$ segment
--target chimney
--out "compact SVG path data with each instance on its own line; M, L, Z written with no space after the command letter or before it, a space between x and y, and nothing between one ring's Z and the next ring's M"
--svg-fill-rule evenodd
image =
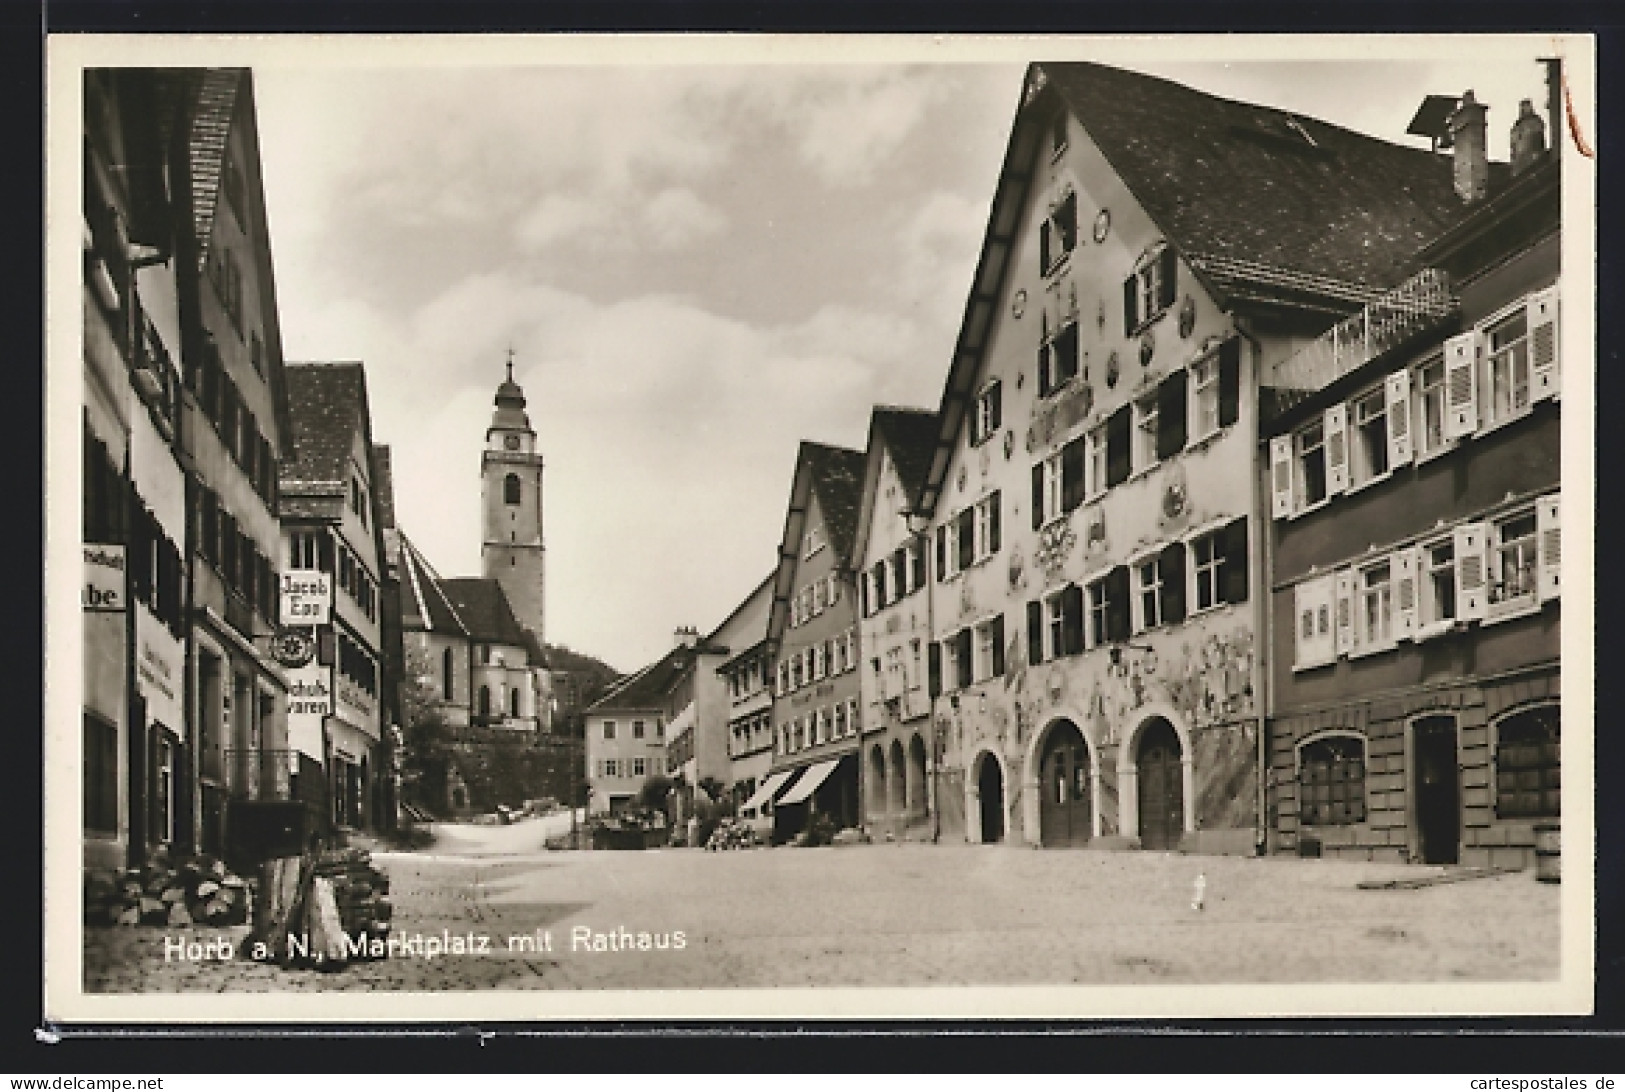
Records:
M1470 88L1464 95L1448 123L1453 147L1455 190L1465 203L1474 203L1483 199L1488 191L1488 163L1486 118L1487 108L1477 102Z
M1525 98L1520 104L1518 117L1511 128L1510 147L1511 168L1514 176L1519 175L1542 160L1546 149L1545 136L1546 124L1533 108L1531 100Z
M680 626L674 632L674 647L685 648L692 648L696 646L698 641L697 631L694 627Z

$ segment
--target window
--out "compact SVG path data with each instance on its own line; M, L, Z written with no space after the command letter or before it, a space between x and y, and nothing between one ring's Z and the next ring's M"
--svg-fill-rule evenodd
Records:
M1217 357L1210 357L1191 366L1191 378L1194 406L1194 435L1198 440L1219 430L1219 363Z
M1361 570L1359 575L1360 613L1359 644L1367 651L1376 651L1393 645L1392 567L1387 560Z
M1445 627L1456 618L1456 573L1453 537L1421 546L1421 585L1419 626L1423 629Z
M505 476L503 489L505 506L518 506L521 502L521 484L518 474L510 473Z
M1222 604L1240 604L1248 599L1248 536L1247 519L1243 517L1215 530L1197 537L1191 541L1195 610L1200 611Z
M617 777L621 776L621 764L619 760L615 759L606 759L604 762L604 771L606 777Z
M663 738L665 725L663 717L657 717L655 720L655 732L656 738Z
M782 660L777 664L777 694L782 695L788 692L790 688L790 671L788 661Z
M973 562L982 562L1000 550L1000 523L1001 493L996 490L975 504L975 532Z
M979 681L1003 675L1005 670L1004 655L1004 620L1002 614L977 624L974 628L974 638L972 674L974 680Z
M1418 408L1418 454L1424 456L1443 450L1449 442L1445 434L1446 408L1445 368L1442 355L1425 362L1416 369L1414 383Z
M616 737L616 722L612 720L606 720L603 724L603 739L607 741L613 741Z
M636 756L631 759L631 775L634 777L642 777L646 776L647 765L645 757L640 756Z
M1185 546L1181 543L1172 543L1156 555L1138 562L1134 567L1137 615L1135 632L1143 632L1157 626L1182 621L1185 615Z
M646 734L646 722L642 720L634 720L632 723L632 733L634 739L644 739Z
M452 649L448 648L443 651L442 662L443 696L445 701L453 701L455 697L453 667L454 661Z
M1072 445L1068 444L1067 448L1050 456L1032 467L1032 526L1035 530L1063 514L1063 487L1065 462Z
M925 566L925 548L923 542L917 538L913 538L908 543L906 549L906 558L911 592L924 587L926 583Z
M1124 336L1131 335L1161 315L1173 302L1176 292L1176 257L1171 248L1164 245L1149 250L1124 282Z
M1505 608L1536 603L1537 589L1536 515L1532 508L1493 522L1489 538L1490 558L1489 604L1492 611L1499 605Z
M1484 395L1484 424L1489 425L1504 421L1528 409L1530 402L1530 374L1526 314L1523 308L1486 330L1486 347L1488 355L1485 371L1486 385Z
M86 710L83 717L83 801L83 821L86 830L114 834L118 828L118 795L119 781L118 758L118 733L116 724Z
M871 600L873 609L877 611L884 608L887 604L887 561L883 559L873 565L870 576Z
M1301 510L1325 500L1327 495L1327 486L1324 435L1324 423L1318 422L1298 431L1293 438L1297 471L1295 477L1296 493L1294 499L1296 509Z
M1079 341L1076 321L1068 321L1040 347L1038 373L1040 397L1046 397L1076 376L1079 368Z
M1389 458L1390 444L1387 416L1387 396L1385 387L1378 388L1356 399L1353 404L1353 455L1352 484L1360 485L1384 476L1390 468Z
M846 707L844 703L840 703L833 707L833 719L832 738L839 739L844 737L847 732L847 724Z
M824 544L819 528L815 527L809 528L804 536L803 551L803 559L810 558L823 548Z
M790 657L790 686L792 690L798 689L803 685L804 675L804 660L799 650Z
M1554 818L1560 816L1560 706L1546 705L1525 710L1502 720L1497 726L1496 773L1496 813L1498 818Z
M1198 537L1192 544L1192 562L1195 590L1195 607L1197 611L1206 610L1220 603L1220 587L1219 574L1222 558L1220 550L1220 537L1217 532Z
M978 446L997 433L1001 426L1002 408L1002 394L1000 381L996 379L984 387L977 397L975 414L972 420L970 441L973 446Z
M1040 226L1040 259L1041 273L1046 274L1052 272L1075 246L1077 239L1077 202L1075 192L1067 192L1050 210L1045 220Z
M1299 820L1305 826L1332 826L1362 823L1366 817L1364 740L1358 736L1339 735L1321 738L1300 747L1299 796Z

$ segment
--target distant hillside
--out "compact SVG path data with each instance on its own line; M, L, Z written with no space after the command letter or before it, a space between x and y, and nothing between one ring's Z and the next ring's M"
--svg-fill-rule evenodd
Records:
M568 735L581 736L584 730L582 711L622 678L621 673L599 659L561 645L543 644L553 676L554 693L557 700L560 719L556 729Z
M621 673L603 661L584 653L577 652L565 646L543 643L550 667L555 670L583 674L604 679L606 683L615 681L622 677Z

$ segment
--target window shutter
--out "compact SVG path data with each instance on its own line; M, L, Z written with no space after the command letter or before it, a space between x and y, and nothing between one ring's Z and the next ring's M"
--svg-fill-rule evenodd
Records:
M1127 566L1117 566L1106 576L1107 603L1106 607L1107 639L1115 642L1128 641L1130 634L1130 574Z
M1046 397L1053 388L1051 377L1051 363L1052 351L1050 345L1044 344L1038 349L1038 363L1037 368L1040 397Z
M1314 618L1317 606L1319 581L1305 581L1298 584L1293 588L1294 610L1293 620L1294 648L1293 667L1297 669L1312 666L1316 659L1316 643L1314 639Z
M1186 613L1186 548L1183 542L1171 542L1160 552L1160 563L1162 586L1162 619L1164 623L1173 624L1184 620Z
M827 601L832 606L840 601L841 584L837 574L831 573L828 578L828 590Z
M1076 509L1082 502L1085 492L1085 438L1080 436L1066 444L1062 451L1062 508L1066 513Z
M1481 620L1485 617L1487 602L1487 590L1485 548L1485 524L1469 523L1456 526L1453 539L1456 573L1456 618L1461 621Z
M1051 265L1052 243L1052 231L1051 222L1047 218L1040 224L1040 275L1047 273Z
M1125 336L1131 335L1138 324L1137 305L1138 296L1137 283L1137 276L1132 273L1125 280L1123 284L1124 319L1124 332Z
M1220 428L1236 423L1239 418L1241 342L1239 338L1233 337L1221 346L1219 354L1219 376L1218 411Z
M1324 451L1326 474L1326 486L1328 495L1342 493L1347 489L1349 475L1347 433L1347 407L1343 403L1329 407L1324 414Z
M1031 488L1031 526L1033 530L1037 530L1042 526L1045 517L1044 506L1044 464L1041 460L1032 467Z
M1537 526L1538 576L1539 599L1543 602L1559 597L1561 588L1560 511L1560 494L1554 494L1538 498L1536 512Z
M993 676L1003 676L1005 672L1004 617L1002 613L994 617L991 625L992 633L992 660L991 671Z
M1419 546L1395 552L1390 558L1396 596L1394 636L1396 640L1415 640L1418 627L1418 576L1421 558L1421 552Z
M1068 655L1080 654L1084 648L1084 593L1082 587L1075 584L1070 584L1061 591L1062 619L1062 653Z
M1413 447L1410 429L1410 372L1403 369L1388 376L1385 385L1385 402L1388 439L1388 455L1390 466L1397 466L1411 462L1413 458Z
M1555 397L1560 394L1560 382L1557 321L1558 307L1558 289L1555 285L1531 296L1526 306L1526 325L1530 359L1532 400Z
M1026 605L1028 651L1028 663L1035 666L1043 661L1043 605L1041 601L1029 601Z
M872 602L871 579L868 571L863 571L860 575L859 587L860 591L860 610L862 617L867 618L873 613L871 606Z
M945 524L936 526L935 533L936 577L939 583L946 578L948 568L947 561L946 536L947 528Z
M1477 387L1477 363L1479 336L1475 330L1445 340L1446 392L1446 415L1444 431L1447 440L1471 436L1478 428Z
M1342 570L1335 574L1334 589L1334 617L1335 651L1338 656L1352 655L1356 642L1356 630L1354 614L1355 573L1351 570Z
M1270 439L1271 494L1272 498L1272 514L1275 519L1290 518L1293 513L1293 448L1291 436L1278 436Z
M958 529L958 540L957 561L960 570L968 569L973 563L975 556L975 507L969 507L961 511L957 519Z
M989 417L990 421L990 431L995 432L1002 427L1002 383L995 381L988 392L990 407Z
M1125 405L1111 415L1107 423L1107 487L1114 486L1123 482L1130 476L1131 407Z
M1248 557L1248 522L1246 516L1229 523L1220 534L1220 544L1222 555L1219 572L1219 595L1222 602L1236 604L1245 602L1248 597L1249 572Z
M906 548L898 547L894 552L892 558L892 576L891 601L896 602L906 594L908 577Z
M965 627L956 636L956 672L958 688L962 689L969 686L973 681L973 634L971 629Z
M1002 499L1001 490L994 490L987 501L989 508L989 533L988 554L995 554L999 552L1001 545L1001 521Z
M318 566L320 571L330 574L334 572L334 544L331 536L324 532L318 532Z
M1163 380L1158 389L1157 456L1159 460L1168 458L1182 450L1187 438L1186 390L1187 372L1181 368Z
M1171 306L1176 296L1177 258L1171 247L1165 246L1157 256L1159 266L1158 287L1158 309L1164 309Z
M941 648L940 642L932 641L928 645L928 696L934 699L942 693Z
M911 586L916 589L922 588L926 585L925 560L927 552L927 542L915 537L912 541L913 551L912 555Z

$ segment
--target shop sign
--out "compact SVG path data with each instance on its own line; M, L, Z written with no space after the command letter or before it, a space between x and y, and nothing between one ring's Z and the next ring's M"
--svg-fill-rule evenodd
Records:
M289 716L294 717L308 716L323 717L333 714L333 693L331 669L322 665L313 663L301 668L291 669L286 672Z
M84 574L82 604L86 611L122 612L126 609L125 594L126 553L124 545L96 544L84 544Z
M336 688L342 713L352 714L352 719L370 722L375 715L377 707L374 699L358 684L347 678L341 677L336 678Z
M333 586L331 574L315 569L291 569L282 571L280 585L280 622L286 626L326 625L330 623Z

